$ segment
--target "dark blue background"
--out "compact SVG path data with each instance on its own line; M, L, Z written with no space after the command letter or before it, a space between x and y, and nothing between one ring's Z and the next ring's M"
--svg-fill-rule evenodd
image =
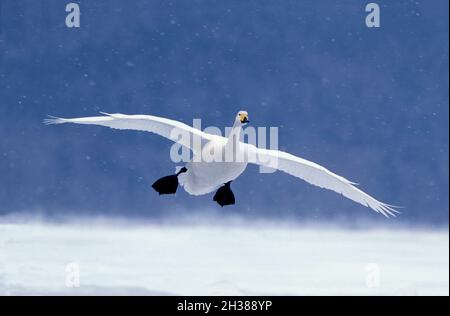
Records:
M170 142L154 135L137 132L125 132L90 126L43 126L40 121L48 114L66 117L92 116L100 111L159 115L191 123L192 118L202 118L204 125L230 126L237 109L247 109L255 126L280 126L280 148L321 164L361 185L363 189L383 201L404 206L403 214L397 221L406 223L448 225L448 133L448 1L377 1L381 7L381 29L370 29L365 26L365 1L244 1L78 1L81 7L81 29L70 29L65 26L65 6L69 1L34 1L0 0L0 214L95 215L161 218L168 214L179 216L202 210L219 214L243 215L253 218L292 218L298 220L383 220L379 215L334 193L313 187L283 173L260 175L253 166L233 186L238 202L236 207L220 209L211 201L212 196L190 197L182 190L174 197L160 198L149 186L155 179L173 172L174 165L169 158Z

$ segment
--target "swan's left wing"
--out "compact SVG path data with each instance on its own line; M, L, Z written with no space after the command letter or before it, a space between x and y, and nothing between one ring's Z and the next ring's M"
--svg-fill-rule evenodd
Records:
M211 140L216 136L205 133L200 130L178 121L160 117L148 115L135 115L115 114L101 113L105 116L74 118L69 119L63 118L51 117L43 122L49 124L57 124L70 123L94 125L106 126L114 129L129 130L145 131L154 133L164 137L182 145L190 149L195 153L200 150L204 142Z
M370 208L387 217L394 216L398 212L390 205L381 202L372 197L356 187L354 183L342 177L315 163L293 155L282 151L263 149L250 144L243 144L244 146L248 162L267 167L278 169L296 177L300 178L309 183L319 187L335 191L354 201Z

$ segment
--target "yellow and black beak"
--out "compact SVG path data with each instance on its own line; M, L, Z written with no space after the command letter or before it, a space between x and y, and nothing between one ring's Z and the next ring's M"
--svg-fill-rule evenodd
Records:
M241 113L240 118L241 123L246 124L244 123L248 123L250 122L248 118L248 115L246 114L242 114Z

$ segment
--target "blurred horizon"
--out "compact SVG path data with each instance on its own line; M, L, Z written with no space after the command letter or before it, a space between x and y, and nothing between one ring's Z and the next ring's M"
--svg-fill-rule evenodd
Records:
M212 1L78 1L81 11L81 28L71 30L65 26L65 1L51 0L44 2L1 0L0 5L0 193L0 218L27 216L54 220L72 216L126 218L154 221L212 213L217 219L238 217L246 219L302 222L388 225L396 224L448 228L449 184L448 1L375 1L381 6L381 28L371 30L365 26L365 3L360 1ZM77 125L45 126L41 122L48 115L67 117L95 116L100 112L158 115L191 124L193 118L201 118L203 126L229 127L239 109L248 110L252 126L279 126L279 148L319 164L359 184L360 188L381 201L402 207L400 216L388 222L384 217L333 192L315 187L282 172L259 174L257 166L251 166L231 185L237 200L236 206L221 208L212 201L213 194L191 197L180 187L175 196L161 197L150 187L156 179L173 173L176 165L169 158L170 142L154 134Z

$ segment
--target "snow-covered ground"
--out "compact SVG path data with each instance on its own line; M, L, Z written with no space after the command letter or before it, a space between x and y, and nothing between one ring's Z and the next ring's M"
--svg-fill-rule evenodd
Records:
M338 229L266 225L236 225L229 227L213 225L86 225L0 224L0 295L53 294L82 295L86 294L181 295L382 295L449 295L449 231L403 230L342 230Z

